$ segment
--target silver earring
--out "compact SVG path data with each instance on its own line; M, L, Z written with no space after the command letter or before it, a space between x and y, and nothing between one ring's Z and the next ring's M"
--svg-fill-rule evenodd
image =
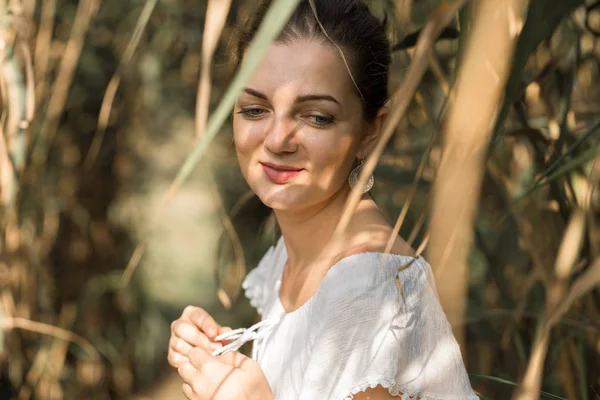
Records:
M349 176L348 181L350 188L354 189L358 181L358 177L361 170L364 164L364 159L361 159L360 164L356 168L352 170ZM366 183L363 189L363 193L370 191L374 184L374 176L371 174Z

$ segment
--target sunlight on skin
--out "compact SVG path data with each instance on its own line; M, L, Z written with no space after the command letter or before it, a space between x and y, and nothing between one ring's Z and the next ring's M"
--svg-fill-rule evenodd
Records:
M296 41L286 45L273 45L268 51L262 64L247 84L247 90L240 97L234 109L233 127L238 158L243 173L251 188L266 205L276 210L297 210L318 207L347 186L347 178L356 157L364 157L361 140L367 130L361 103L348 79L340 79L348 75L343 63L331 48L317 42ZM295 177L285 184L275 185L266 177L262 166L264 162L304 169ZM335 100L313 100L298 102L298 98L311 95L328 96ZM251 92L265 96L260 98Z
M380 386L376 386L378 387L368 389L364 392L358 393L354 396L354 400L397 400L400 398L397 396L392 396L387 389Z
M373 201L367 195L361 200L344 235L334 241L330 240L344 209L351 190L348 184L348 177L357 158L365 158L376 142L387 113L387 108L383 106L374 121L365 121L362 100L356 91L344 62L333 48L318 41L299 39L286 44L272 44L261 64L249 81L234 107L233 128L237 155L242 172L249 185L263 203L274 210L286 242L288 260L281 289L283 302L287 311L296 308L310 298L329 267L345 256L355 253L369 251L383 251L392 231L390 224ZM412 255L414 251L399 237L392 253Z
M366 158L380 133L387 109L383 106L374 121L365 121L362 100L355 90L345 65L334 49L317 41L295 40L287 44L273 44L236 103L233 113L233 127L236 150L241 170L250 187L263 203L274 210L285 238L288 258L279 297L286 310L294 310L312 297L325 274L336 261L353 253L384 250L392 228L378 207L368 196L364 196L356 210L344 236L334 243L329 243L351 190L348 184L348 176L357 158ZM236 392L242 388L211 370L204 368L204 364L218 362L212 358L204 359L201 352L197 352L198 358L180 372L187 384L188 398L196 398L189 389L200 381L227 391ZM266 378L257 363L247 358L247 370L236 370L241 387L256 385L265 389ZM357 395L355 399L392 399L387 389L377 387ZM412 249L399 237L392 253L413 254ZM268 398L273 394L260 392L261 398Z
M242 172L251 188L266 205L274 209L280 221L291 214L299 222L307 221L328 207L342 209L350 190L347 183L348 175L356 159L367 156L379 132L381 118L370 124L364 120L363 103L355 91L344 63L331 47L315 41L298 40L284 45L272 44L259 68L249 81L234 108L233 129L237 154ZM380 242L385 243L389 236L389 227L382 218L373 218L373 212L380 213L368 198L363 206L368 215L355 220L362 229L356 231L352 241L347 241L344 256L348 253L368 250L360 244L373 241L373 235L380 236ZM378 387L356 395L355 399L387 399L392 397L386 389ZM278 166L284 166L294 171L281 172ZM270 168L270 164L277 166L275 172ZM336 225L333 218L330 229Z
M334 49L317 41L296 40L287 44L275 44L270 47L262 63L249 81L234 107L233 128L237 155L243 175L262 202L274 210L287 239L301 232L285 232L286 225L304 224L310 219L321 220L322 237L311 237L316 242L320 240L320 247L329 240L328 224L336 225L350 191L347 180L356 158L365 158L371 150L380 132L387 109L383 107L374 122L365 121L362 101L356 92L344 63ZM386 243L390 232L388 223L372 200L365 198L356 213L364 210L365 218L348 229L349 234L342 239L345 248L332 250L334 256L353 247L360 247L359 240L370 235L361 235L367 225L374 229L368 234L387 233ZM288 179L282 174L278 174L286 182L274 182L268 175L271 171L265 170L264 162L296 169ZM296 260L294 243L288 243L291 261ZM410 246L403 246L394 250L410 254Z

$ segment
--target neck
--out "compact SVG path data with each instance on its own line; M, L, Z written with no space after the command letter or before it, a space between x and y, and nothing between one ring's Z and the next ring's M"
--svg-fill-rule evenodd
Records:
M342 188L338 193L324 202L302 210L286 210L274 211L282 231L288 255L288 268L293 271L297 271L317 260L328 255L334 254L339 250L335 243L330 243L335 229L344 211L347 199L350 193L350 188Z

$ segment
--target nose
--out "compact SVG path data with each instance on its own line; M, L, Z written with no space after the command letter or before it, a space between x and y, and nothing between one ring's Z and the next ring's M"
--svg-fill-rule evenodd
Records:
M292 153L296 151L298 147L296 135L298 128L298 124L295 120L287 118L278 118L273 121L272 125L268 129L264 142L264 146L269 152L277 154L282 153Z

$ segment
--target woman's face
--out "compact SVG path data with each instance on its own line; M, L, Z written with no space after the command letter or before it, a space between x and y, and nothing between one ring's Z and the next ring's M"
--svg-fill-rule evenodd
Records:
M299 210L325 202L341 190L347 190L347 178L356 157L365 157L361 150L362 144L368 125L364 122L362 103L354 88L349 74L339 53L326 45L313 41L298 40L287 44L273 44L236 103L234 110L233 126L237 156L242 171L250 187L266 205L276 210Z

